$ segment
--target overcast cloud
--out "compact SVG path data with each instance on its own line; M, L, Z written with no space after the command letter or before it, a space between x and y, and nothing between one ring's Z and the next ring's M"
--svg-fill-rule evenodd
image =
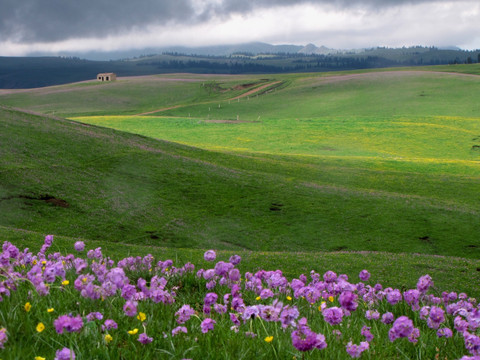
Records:
M35 52L61 53L65 51L114 50L175 45L196 46L262 41L277 44L308 44L325 45L331 48L356 48L378 46L408 46L412 45L439 46L455 45L467 49L480 49L480 4L478 0L462 0L458 1L436 0L410 1L404 0L217 0L0 0L0 55L24 55Z

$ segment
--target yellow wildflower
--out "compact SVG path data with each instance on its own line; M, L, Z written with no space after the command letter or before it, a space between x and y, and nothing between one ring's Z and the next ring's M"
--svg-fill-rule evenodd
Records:
M37 356L33 359L36 360L46 360L46 358L45 357Z
M134 335L138 333L138 329L136 328L127 332L129 333L127 334Z
M108 343L112 341L113 339L113 338L110 334L106 334L104 338L106 343Z
M261 298L262 297L258 296L256 298L257 301L261 300Z
M292 301L292 297L288 296L287 295L287 300L290 301Z
M273 336L268 336L264 339L265 341L265 342L269 343L273 341Z
M54 310L54 308L48 308L47 311L49 313L53 312Z
M69 280L64 280L64 282L63 280L61 284L64 286L70 285L69 284Z
M43 265L47 264L46 263L46 261L44 260L40 263Z
M24 306L25 311L28 312L30 311L32 306L31 306L30 302L27 302Z
M137 314L137 319L141 321L145 321L146 319L146 314L142 312L139 312L138 316Z
M40 322L36 327L36 331L40 333L45 329L45 328L44 324Z
M334 301L334 297L333 296L329 296L328 299L331 303L332 302Z

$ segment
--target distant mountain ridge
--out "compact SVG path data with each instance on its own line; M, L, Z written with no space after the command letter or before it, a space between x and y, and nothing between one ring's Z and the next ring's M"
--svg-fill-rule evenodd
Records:
M60 57L0 57L0 88L26 88L41 87L95 79L97 73L114 72L119 76L131 76L181 72L213 74L265 74L293 72L320 72L408 66L455 64L467 64L480 62L480 50L473 51L459 50L455 48L440 49L435 47L424 47L420 46L396 48L379 47L367 49L338 50L312 44L304 46L290 45L274 45L258 42L245 44L195 48L179 47L172 47L160 49L146 49L144 53L133 52L121 53L107 53L123 60L87 60L71 54ZM88 57L95 58L96 54L89 54Z
M230 56L236 54L248 54L252 55L267 54L294 54L317 55L324 55L354 53L361 53L372 49L361 48L357 49L337 49L329 48L323 45L317 46L312 43L305 45L299 45L285 44L277 45L261 42L251 42L247 43L195 47L179 46L157 47L119 51L113 51L105 52L101 51L85 52L69 52L59 53L58 56L65 57L72 57L98 61L104 61L128 59L168 53L188 55L209 56ZM464 51L455 46L438 47L439 50ZM35 57L52 56L50 54L38 52L30 55L29 57Z

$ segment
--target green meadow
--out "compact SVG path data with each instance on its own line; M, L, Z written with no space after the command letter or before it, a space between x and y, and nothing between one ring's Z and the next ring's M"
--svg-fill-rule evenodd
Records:
M480 140L479 65L433 68L338 73L224 76L177 74L120 79L113 83L88 82L24 91L0 91L0 233L4 238L34 247L36 238L51 232L63 240L66 249L78 237L108 250L112 256L123 256L131 249L184 259L200 258L204 249L214 248L229 253L239 252L246 261L242 266L280 268L292 276L314 269L343 271L352 275L365 267L396 286L413 286L419 276L429 272L440 290L456 288L478 296L480 241Z

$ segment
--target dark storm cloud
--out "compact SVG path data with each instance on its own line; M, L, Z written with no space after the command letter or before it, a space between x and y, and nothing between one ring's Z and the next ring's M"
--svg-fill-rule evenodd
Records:
M56 41L73 37L97 37L143 27L149 24L159 24L174 20L186 22L194 16L194 12L190 0L174 0L170 1L148 0L14 0L0 0L0 40L12 39L23 42L46 41Z
M410 1L406 0L316 0L226 0L220 1L202 0L59 0L0 0L0 41L7 40L26 43L39 41L52 42L70 38L89 37L102 37L112 34L117 34L135 29L142 29L149 25L170 24L178 24L188 25L207 21L213 17L221 17L226 19L233 14L247 14L261 8L296 5L304 3L331 6L338 8L359 8L376 9L405 4L428 2L433 0Z

